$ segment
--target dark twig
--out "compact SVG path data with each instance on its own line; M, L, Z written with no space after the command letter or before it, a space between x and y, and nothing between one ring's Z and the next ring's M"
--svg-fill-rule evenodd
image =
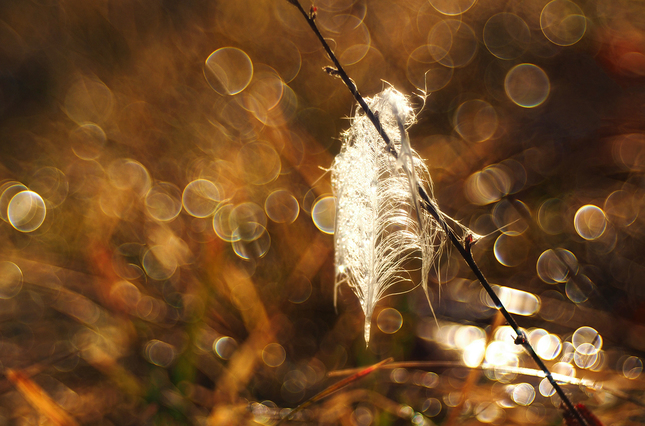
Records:
M312 30L316 35L323 46L329 57L335 65L335 69L326 69L327 72L336 76L340 77L345 84L386 143L389 152L393 154L398 159L398 155L390 139L383 129L380 122L371 110L359 92L354 82L349 77L342 67L335 55L315 24L315 15L308 14L302 7L297 0L286 0L291 4L295 5L307 21Z
M528 341L526 335L521 329L513 317L506 309L475 262L470 249L472 244L468 238L463 245L426 192L422 187L418 186L418 192L423 201L422 207L429 212L440 225L444 231L489 295L496 307L516 333L515 344L522 345L536 363L561 399L569 413L577 420L579 424L588 426L586 419L579 413L563 390L555 380L549 370ZM387 145L387 150L398 160L398 155L389 137L383 129L379 120L371 110L359 92L356 86L344 70L315 24L315 14L308 14L302 7L297 0L286 0L296 6L320 41L336 68L334 74L341 78Z

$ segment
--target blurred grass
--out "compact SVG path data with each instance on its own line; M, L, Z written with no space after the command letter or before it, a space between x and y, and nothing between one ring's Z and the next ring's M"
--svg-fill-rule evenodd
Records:
M76 0L6 1L0 4L0 342L4 380L0 388L0 424L275 424L284 408L295 407L339 380L325 377L332 370L376 364L379 360L464 362L463 354L488 331L494 315L464 264L449 255L442 263L442 287L432 293L442 329L437 330L421 292L389 298L380 304L370 349L363 347L361 309L348 288L341 288L338 314L333 310L333 237L318 230L328 217L311 213L317 201L331 193L327 169L340 146L338 138L355 106L345 87L320 69L329 63L305 23L288 2L266 0L163 2L154 0L83 2ZM406 94L433 89L411 130L411 143L428 162L441 208L480 234L494 233L474 246L474 256L492 282L538 297L539 308L518 319L535 336L556 335L562 349L548 364L567 363L579 378L594 380L619 394L567 385L573 401L586 403L605 424L626 425L643 423L643 408L623 395L641 402L645 320L642 264L644 152L643 87L645 79L643 6L632 2L476 2L463 14L447 15L456 2L327 0L316 2L319 24L365 97L381 91L384 79ZM391 425L445 423L464 389L470 370L456 365L379 371L299 413L293 424ZM558 424L558 401L540 393L539 378L486 371L469 391L457 420L463 424ZM604 342L591 364L572 343L572 334L584 325L598 330ZM388 306L401 314L402 327L390 335L378 330L378 314ZM531 64L543 71L548 83L525 74L519 85L504 85L519 64ZM517 219L507 201L521 201L532 218L500 234L493 232ZM544 252L559 248L569 250L575 260L561 279L562 264ZM523 354L511 352L501 335L495 344L519 367L534 367ZM521 382L530 385L536 397L527 405L513 392ZM198 178L214 184L194 191L185 189ZM27 203L13 197L26 188L34 192ZM529 295L509 301L521 311ZM547 96L532 109L521 102Z

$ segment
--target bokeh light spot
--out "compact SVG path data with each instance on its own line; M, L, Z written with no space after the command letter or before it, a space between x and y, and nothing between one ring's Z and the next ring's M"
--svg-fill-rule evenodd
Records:
M167 222L172 220L178 216L181 210L182 206L181 200L182 196L181 190L171 183L167 182L160 182L151 188L146 195L145 199L145 203L148 214L154 219L163 222Z
M534 401L536 394L534 387L528 383L520 383L514 387L512 394L513 401L519 405L526 406L530 405Z
M441 411L442 407L441 401L436 398L429 398L424 401L423 405L422 410L426 416L430 417L434 417L438 415Z
M566 342L566 341L562 344L563 348L561 352L561 356L560 361L566 363L571 363L573 359L574 355L576 351L573 344L570 342Z
M439 12L442 14L450 16L454 16L462 14L469 10L473 6L477 0L428 0L431 5Z
M488 364L501 367L506 366L517 366L519 361L517 354L513 352L516 350L511 342L494 341L489 344L486 349L485 359Z
M556 335L552 334L548 334L541 337L538 342L535 348L536 352L542 359L547 360L552 360L556 358L560 353L562 349L561 339Z
M592 354L598 352L602 348L603 340L600 334L593 328L586 326L584 326L577 329L574 333L571 341L576 351L585 354Z
M278 127L283 126L292 121L296 116L299 110L298 97L293 89L286 85L282 85L283 93L277 105L269 110L267 112L266 122L262 122L270 127Z
M467 178L464 187L466 196L473 204L482 205L486 205L500 200L503 196L507 195L511 187L511 182L510 177L507 172L502 167L490 166L479 172L475 172Z
M553 0L544 7L540 15L540 26L546 38L553 43L560 46L569 46L575 44L584 36L586 29L586 18L579 6L572 2L567 0Z
M325 196L315 202L312 209L312 218L314 223L319 230L327 234L334 234L335 221L336 199L332 196Z
M488 103L482 100L477 99L467 101L461 104L457 109L455 113L454 120L455 130L459 133L461 137L470 142L482 142L491 138L497 129L498 123L497 115L494 108Z
M142 259L142 265L146 273L150 278L161 281L169 278L174 274L178 267L178 263L175 254L170 248L164 245L155 245L145 252Z
M234 233L235 229L232 228L230 217L231 213L235 207L233 204L226 204L217 209L213 217L213 229L217 236L224 241L231 242L240 238L239 233Z
M578 235L579 235L586 240L594 240L603 235L607 225L606 217L602 209L594 205L585 205L577 211L574 217L574 226Z
M481 328L473 326L459 326L456 330L454 336L454 343L456 348L463 349L475 341L485 338L485 332Z
M526 240L521 236L511 236L503 234L496 239L494 246L494 254L499 263L508 267L515 267L520 265L525 261L528 254L528 245Z
M130 312L135 312L138 304L141 298L141 294L138 288L133 284L127 281L120 281L115 283L110 290L110 294L111 300L117 303L119 307Z
M393 334L397 332L401 327L403 323L403 319L399 311L393 308L384 308L379 314L377 318L377 325L380 330L384 333L389 334Z
M486 339L481 338L472 342L464 348L462 358L466 366L471 368L475 368L479 366L484 358L486 351Z
M595 364L598 358L599 351L595 351L590 343L583 343L574 353L574 362L579 368L586 369L590 368L591 366Z
M281 390L281 394L285 400L292 402L300 401L304 396L307 385L307 378L301 370L298 369L294 369L287 372L284 377Z
M39 194L45 203L47 208L50 209L57 207L63 203L68 196L69 186L66 175L60 170L54 167L44 167L37 170L32 176L29 183L30 190Z
M597 357L595 363L589 367L587 368L591 371L597 372L602 371L605 367L607 363L607 356L606 356L604 351L602 350L597 353Z
M368 407L363 406L359 406L352 412L351 419L351 424L358 426L368 426L372 425L374 420L374 416L372 412Z
M553 284L566 282L569 277L575 275L578 270L578 262L576 257L571 251L559 248L555 250L549 249L543 252L537 260L536 267L538 276L545 282L549 284Z
M333 15L322 14L321 17L329 16L330 19L325 19L320 22L330 31L338 34L342 34L342 38L340 37L335 39L336 46L335 51L341 65L346 66L357 64L366 56L369 51L371 43L371 37L367 26L364 21L364 16L356 16L352 14L339 14Z
M475 416L477 420L483 423L495 423L499 421L503 418L504 414L504 410L494 402L482 402L474 409Z
M87 123L79 126L70 133L70 142L74 153L78 158L89 161L97 159L102 153L107 141L107 136L101 127L93 123Z
M541 338L549 334L545 329L540 328L536 328L530 330L527 335L528 340L531 345L535 348Z
M410 375L407 369L403 368L394 368L390 374L390 378L393 383L396 383L400 384L405 383L409 380Z
M21 270L17 265L12 262L6 261L2 261L0 264L0 299L9 299L17 295L21 291L23 283L23 275Z
M289 282L289 296L288 300L293 303L298 304L303 303L308 300L312 293L313 288L311 282L306 276L302 275L298 275Z
M551 384L547 378L545 378L541 380L541 381L538 388L541 395L545 397L549 397L555 394L555 389Z
M298 75L302 64L302 59L299 47L287 38L281 37L274 42L282 47L274 51L270 57L268 63L276 69L285 83L288 83Z
M13 196L7 208L7 214L9 221L14 228L22 232L32 232L39 228L44 222L46 215L46 208L45 203L40 195L32 191L22 191Z
M504 83L505 91L510 100L519 106L526 108L534 108L542 104L548 97L550 90L550 82L548 77L544 71L536 65L525 63L514 67L507 73Z
M548 234L553 235L557 235L563 232L564 228L564 222L562 216L562 201L554 197L543 202L538 210L537 221L541 229Z
M520 56L528 47L530 43L531 35L529 28L525 22L517 15L510 13L499 13L489 18L484 27L483 34L483 41L489 51L498 58L506 60L514 59Z
M551 372L554 374L558 374L564 376L572 377L572 378L576 376L576 371L572 364L565 362L559 362L552 365Z
M492 213L494 223L504 235L515 236L523 234L528 228L529 226L525 218L531 216L530 211L526 205L522 201L518 200L509 201L508 199L502 199L495 206Z
M0 188L0 216L5 222L9 222L8 212L8 208L9 204L14 196L19 193L25 191L29 190L26 186L19 182L13 181L8 181L3 184Z
M439 21L428 34L428 48L434 60L444 66L450 68L462 67L468 64L474 58L477 48L478 41L472 28L463 21L452 19Z
M234 47L225 47L217 50L210 54L205 62L204 73L207 82L214 91L221 95L234 95L243 91L249 84L253 76L253 65L251 60L247 54L242 50Z
M262 185L271 182L277 178L281 169L281 163L279 155L273 147L265 143L257 142L253 142L243 146L238 153L237 160L239 167L244 171L244 175L248 183L256 185Z
M259 259L266 255L270 247L271 243L270 235L263 226L259 225L255 228L258 231L262 231L259 236L251 240L249 240L242 238L235 238L231 243L235 253L241 258L246 260Z
M637 379L641 375L643 368L643 363L641 359L637 357L633 356L629 356L624 362L622 366L622 372L624 376L628 379L632 380Z
M585 274L580 274L567 280L565 287L565 292L568 298L573 302L578 304L587 301L595 289L595 285Z
M283 95L285 86L282 80L276 71L264 64L262 71L256 70L251 83L241 96L241 104L243 108L251 112L261 123L266 123L269 111L275 107L280 101Z
M615 138L612 145L612 151L614 159L617 165L626 170L641 171L645 170L645 134L641 133L630 133L626 134L623 134Z
M96 78L85 77L81 77L70 87L66 94L64 102L64 109L69 118L80 125L87 123L104 123L112 111L114 101L114 97L111 90L101 81Z
M231 337L225 336L214 341L213 345L213 349L216 354L222 359L227 360L231 358L237 349L238 345L237 341Z
M188 213L195 217L202 218L207 217L214 213L221 199L219 190L215 184L208 180L202 179L198 179L189 183L185 188L182 195L182 202L183 206Z
M107 173L112 185L118 189L123 190L132 190L138 195L143 196L151 189L152 181L147 169L142 164L135 160L131 159L118 159L111 163L107 169Z
M454 69L437 63L430 53L429 47L425 44L416 48L408 57L406 67L406 75L409 81L418 89L428 92L434 92L446 87L453 77L454 73Z
M286 358L286 352L283 346L277 343L270 343L263 349L262 354L262 358L265 364L270 367L277 367L283 364Z
M297 219L299 212L299 203L289 190L281 189L273 192L268 196L265 202L265 211L268 217L273 221L277 223L292 223Z
M244 240L245 241L253 241L259 238L262 234L266 232L267 220L265 212L258 204L251 202L245 202L234 207L231 211L229 217L229 227L232 233L231 237L232 241Z
M503 286L492 286L495 292L502 303L510 313L526 316L532 315L538 311L540 307L540 301L538 297L528 292ZM482 289L482 293L481 293L486 305L492 308L496 308L495 304L486 291Z
M150 341L146 344L145 351L146 358L153 364L163 367L167 367L171 365L175 358L176 352L175 348L169 344L156 339Z
M626 190L617 190L613 192L606 198L603 210L610 221L616 225L626 227L631 225L636 219L639 213L639 206L636 201L635 196Z

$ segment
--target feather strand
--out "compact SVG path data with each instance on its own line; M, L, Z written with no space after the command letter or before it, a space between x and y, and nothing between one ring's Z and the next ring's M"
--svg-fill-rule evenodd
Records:
M433 194L430 175L423 161L411 147L405 128L414 122L415 117L407 98L392 88L388 88L374 98L366 100L370 108L378 115L383 128L389 135L396 151L400 154L397 159L386 150L386 146L372 124L360 108L353 118L350 129L343 134L343 145L332 166L332 186L337 200L335 234L336 281L334 299L340 285L346 282L358 298L365 315L365 342L369 343L372 316L377 302L390 294L395 285L406 282L412 284L409 290L421 284L428 298L427 277L446 241L445 235L437 222L426 210L419 207L417 185L423 187L428 194ZM422 282L414 285L405 266L413 259L421 259Z

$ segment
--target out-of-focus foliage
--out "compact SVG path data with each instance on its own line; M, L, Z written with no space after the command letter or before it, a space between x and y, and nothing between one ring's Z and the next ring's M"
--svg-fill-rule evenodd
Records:
M535 366L520 349L468 269L454 253L447 253L432 276L436 323L420 290L386 299L377 304L369 349L362 339L363 312L349 289L341 286L338 314L333 310L333 200L327 172L355 103L344 85L321 69L330 62L299 12L286 0L159 1L8 0L0 3L0 356L3 377L0 393L0 424L128 425L141 424L275 424L284 408L297 406L339 379L326 377L333 370L369 365L392 356L396 362L297 414L293 424L387 425L394 424L554 424L562 419L551 387L534 374ZM364 96L382 91L384 79L404 94L418 93L419 123L410 129L411 145L427 160L441 209L486 238L474 245L474 256L511 312L517 314L539 356L563 379L573 401L586 404L605 424L628 425L644 422L642 369L645 346L644 186L645 156L645 10L640 2L619 1L317 0L317 24ZM421 279L410 264L413 281Z

